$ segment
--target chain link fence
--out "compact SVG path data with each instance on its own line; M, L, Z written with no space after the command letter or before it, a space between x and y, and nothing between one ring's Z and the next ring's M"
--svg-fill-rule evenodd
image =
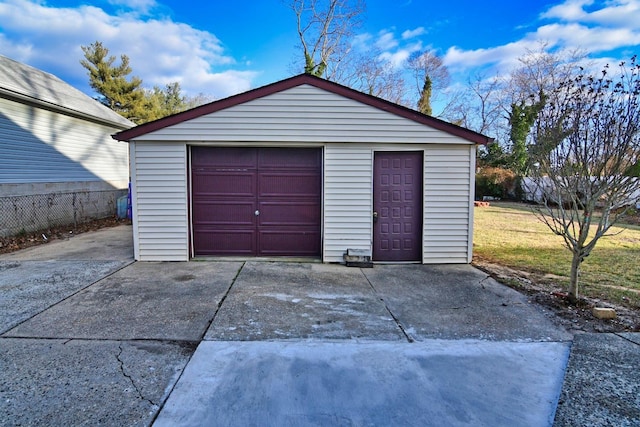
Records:
M0 196L0 237L5 237L42 230L57 226L80 224L84 222L116 215L118 198L127 195L127 190L108 190L104 191L91 191L59 192L42 194L7 196Z

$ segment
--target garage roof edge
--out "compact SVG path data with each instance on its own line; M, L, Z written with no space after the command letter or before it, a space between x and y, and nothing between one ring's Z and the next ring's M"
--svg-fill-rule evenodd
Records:
M374 96L366 94L328 80L307 74L302 74L210 103L125 130L111 136L115 139L121 141L128 141L149 133L205 115L302 85L307 84L331 92L376 108L451 134L472 142L485 145L491 143L494 139L471 130L419 112Z

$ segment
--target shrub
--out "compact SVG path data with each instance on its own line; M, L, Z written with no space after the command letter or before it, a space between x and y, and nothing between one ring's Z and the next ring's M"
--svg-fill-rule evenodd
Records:
M479 169L476 174L475 191L475 199L480 200L486 196L498 198L516 198L517 177L515 173L508 169L497 167L484 167Z

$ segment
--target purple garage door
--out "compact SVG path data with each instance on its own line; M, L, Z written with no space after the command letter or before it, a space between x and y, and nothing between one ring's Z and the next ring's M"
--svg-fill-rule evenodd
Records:
M321 186L321 149L312 149L191 147L192 177L192 212L194 255L283 256L320 256Z
M375 152L374 157L374 213L373 260L378 261L417 261L421 260L422 232L422 178L423 152Z

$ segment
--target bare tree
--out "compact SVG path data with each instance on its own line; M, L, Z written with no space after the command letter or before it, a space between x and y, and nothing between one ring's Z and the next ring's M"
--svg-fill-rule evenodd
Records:
M512 71L508 83L505 87L504 106L505 112L509 110L510 105L523 102L532 104L540 101L536 97L542 93L549 95L563 82L575 75L575 70L579 63L584 65L586 53L580 50L562 50L555 52L550 52L548 42L541 42L537 50L527 49L524 55L518 58L520 66Z
M355 30L361 23L360 18L364 11L364 0L291 0L290 7L296 15L297 29L304 60L304 72L332 80L339 67L350 51L350 39L353 35Z
M640 201L640 179L636 178L640 162L640 68L634 56L629 64L621 63L620 70L611 78L607 68L597 77L582 70L575 76L562 81L538 115L533 127L532 135L535 149L530 152L533 166L527 189L542 203L534 210L539 218L556 234L563 237L566 247L573 253L570 276L569 299L574 302L578 299L580 265L593 249L600 238L608 234L611 226L617 222L625 212L625 208Z
M185 96L185 100L186 108L189 109L197 107L215 101L215 96L201 92L195 95L191 96Z
M499 142L507 139L508 131L502 107L503 85L503 79L498 75L488 78L482 75L477 75L469 78L465 87L457 91L448 93L449 102L442 110L441 117L454 123L477 132L493 137L495 141L489 145L478 147L478 167L488 166L503 166L507 163L503 145Z
M380 51L374 48L358 54L354 54L350 66L342 69L336 76L336 81L359 91L402 105L408 106L408 101L406 98L406 86L404 77L401 69L396 68L389 62L383 59Z
M447 87L450 79L448 71L441 57L433 50L416 52L411 55L407 61L407 68L412 72L415 82L416 93L420 93L427 75L431 78L434 90L441 90Z
M406 67L412 72L415 82L415 88L418 100L417 107L423 113L431 114L432 98L437 99L440 94L449 84L449 73L442 59L432 50L413 53L406 62Z
M476 75L469 78L463 94L456 98L456 102L449 104L443 112L443 117L459 123L460 125L484 134L498 135L500 133L498 129L501 121L504 117L502 106L503 85L502 80L498 75L488 78L482 75Z

